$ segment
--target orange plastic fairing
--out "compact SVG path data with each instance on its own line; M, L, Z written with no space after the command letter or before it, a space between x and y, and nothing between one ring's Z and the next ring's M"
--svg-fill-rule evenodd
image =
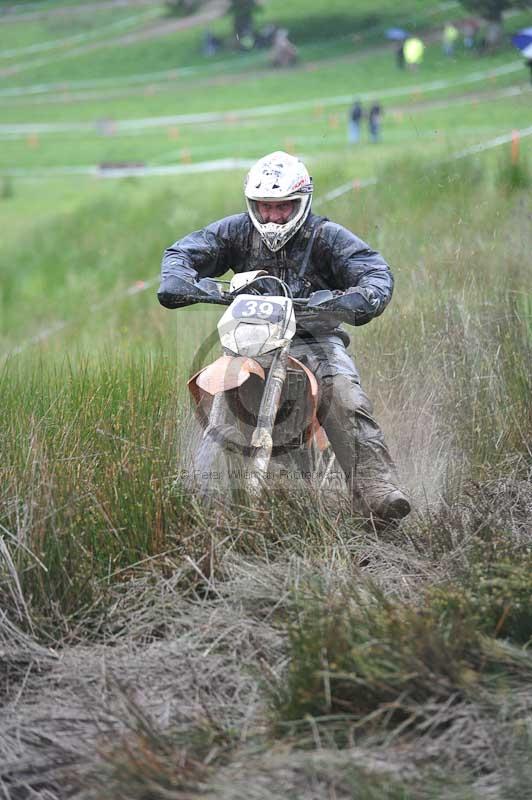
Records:
M214 362L201 370L189 379L188 388L196 403L200 403L202 392L212 395L240 387L253 373L265 381L265 372L261 365L253 359L248 357L223 355ZM295 367L302 370L306 375L309 383L312 406L312 417L308 432L309 442L314 438L320 450L324 450L328 445L328 439L317 418L318 394L318 384L315 376L303 363L289 355L289 362Z
M254 373L264 380L265 374L263 369L257 361L248 357L223 355L214 362L201 370L189 379L188 388L197 404L200 400L202 391L212 395L239 387Z
M295 366L304 371L308 379L310 387L312 406L312 418L308 433L308 440L309 446L314 437L316 444L321 451L325 450L329 445L329 441L324 429L320 424L317 417L318 397L318 384L315 376L302 362L290 355L288 360Z

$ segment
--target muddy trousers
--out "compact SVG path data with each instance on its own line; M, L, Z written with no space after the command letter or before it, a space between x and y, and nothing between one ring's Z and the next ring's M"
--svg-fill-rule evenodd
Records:
M310 342L295 340L291 348L291 354L300 360L314 372L320 385L318 418L326 433L336 457L345 475L352 494L355 508L363 514L373 513L378 515L382 504L390 493L399 489L395 466L384 440L383 433L374 417L371 402L361 387L358 372L341 339L336 336L318 337Z
M369 399L360 386L344 375L337 375L328 380L322 387L323 391L318 413L319 420L325 430L336 457L345 474L353 499L355 507L364 514L373 512L378 514L382 503L389 494L399 487L394 462L386 445L382 431L372 414L372 407Z

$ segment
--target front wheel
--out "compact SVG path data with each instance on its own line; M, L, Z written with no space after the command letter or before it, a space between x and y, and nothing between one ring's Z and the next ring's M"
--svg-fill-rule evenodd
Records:
M240 481L242 472L241 463L246 444L244 436L237 426L225 392L220 392L204 401L201 418L205 421L200 431L200 439L193 453L193 474L195 487L203 499L213 499L217 496L233 490ZM204 407L210 403L210 410Z

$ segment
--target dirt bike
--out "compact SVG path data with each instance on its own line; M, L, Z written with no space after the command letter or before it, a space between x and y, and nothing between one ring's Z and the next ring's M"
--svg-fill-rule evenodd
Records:
M290 346L296 332L296 321L317 319L319 303L332 298L335 294L328 290L316 291L310 299L293 298L287 283L260 270L233 275L228 292L220 289L220 282L203 279L212 285L209 294L199 300L195 294L192 301L228 306L218 324L218 334L224 353L219 358L192 376L188 382L202 430L200 443L194 456L198 474L210 474L206 467L220 449L237 456L241 465L245 464L238 474L248 492L257 496L268 477L272 456L282 464L296 466L302 476L310 476L319 461L330 470L333 456L329 456L326 463L322 456L328 446L327 438L317 419L319 386L315 376L306 366L290 354ZM262 294L257 287L266 280L277 289L277 293Z

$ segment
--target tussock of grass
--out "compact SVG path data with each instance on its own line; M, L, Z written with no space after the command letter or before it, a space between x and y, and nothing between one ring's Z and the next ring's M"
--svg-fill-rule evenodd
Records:
M298 721L310 716L319 718L341 716L358 721L372 715L380 722L393 725L416 722L416 706L421 706L433 698L441 700L464 690L467 681L476 681L475 666L468 661L470 645L479 642L473 626L456 615L443 624L427 610L422 612L387 601L382 597L377 601L360 593L355 586L349 586L336 596L314 600L307 598L299 618L290 629L290 662L286 690L277 701L277 713L281 721Z
M532 660L528 654L509 645L499 646L480 632L489 629L489 618L478 624L487 604L493 620L500 596L487 590L477 606L458 590L442 589L426 596L421 604L407 604L388 599L371 587L364 593L352 582L333 593L301 594L296 619L289 629L289 649L290 665L286 676L277 687L274 704L278 730L298 731L312 722L331 726L340 742L350 742L356 730L383 740L392 733L440 736L464 714L464 707L476 705L487 691L503 691L508 681L525 689L532 674ZM530 594L515 575L504 587L497 585L505 601L521 601ZM512 630L522 637L523 621L517 614Z
M532 553L529 546L516 552L509 549L505 537L501 536L497 540L489 542L487 547L478 546L471 554L470 571L459 584L444 585L431 592L431 604L445 617L460 615L469 617L476 631L482 631L491 636L507 639L516 644L528 645L532 638Z

